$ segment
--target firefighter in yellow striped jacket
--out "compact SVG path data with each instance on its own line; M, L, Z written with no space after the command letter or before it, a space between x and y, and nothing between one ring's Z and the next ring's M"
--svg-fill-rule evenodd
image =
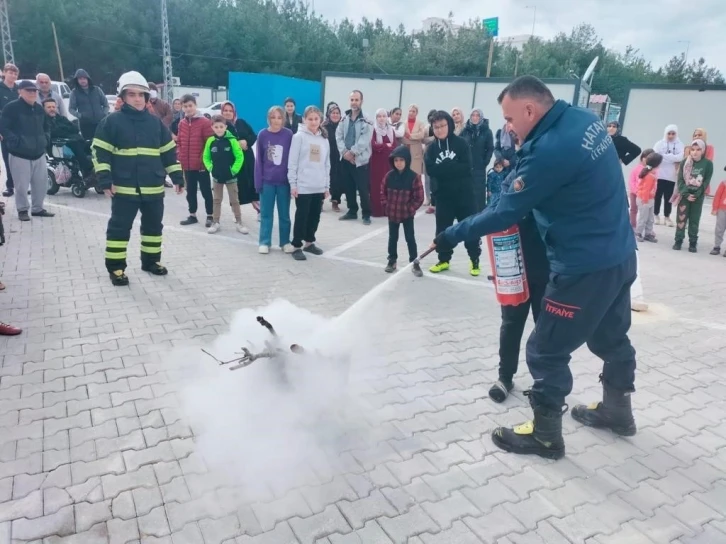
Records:
M162 222L164 210L164 183L167 174L171 177L178 195L184 192L184 182L181 167L177 160L175 145L169 130L159 118L148 112L146 104L150 98L148 83L140 73L131 71L123 74L119 80L118 93L124 102L119 111L110 114L99 124L92 144L94 165L99 187L112 199L110 220L107 225L105 263L114 286L128 286L129 280L125 273L128 243L134 220L139 210L141 214L141 269L158 276L166 275L168 271L161 263Z

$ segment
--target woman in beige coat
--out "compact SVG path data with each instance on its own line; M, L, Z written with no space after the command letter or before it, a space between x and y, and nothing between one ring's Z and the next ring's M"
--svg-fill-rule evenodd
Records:
M409 148L411 155L411 169L421 176L424 172L423 159L424 154L423 147L423 141L427 134L425 123L417 120L419 111L417 105L410 105L403 138L403 144Z

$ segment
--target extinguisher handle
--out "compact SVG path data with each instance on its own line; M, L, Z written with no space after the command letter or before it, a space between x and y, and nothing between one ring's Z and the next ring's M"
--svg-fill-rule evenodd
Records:
M420 264L420 261L426 257L433 252L437 248L433 247L428 249L424 252L417 258L414 261L415 264Z

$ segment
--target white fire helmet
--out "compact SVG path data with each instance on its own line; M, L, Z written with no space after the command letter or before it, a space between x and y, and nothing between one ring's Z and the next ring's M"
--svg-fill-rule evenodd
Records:
M118 82L118 96L123 96L124 91L129 89L138 90L147 94L147 99L150 94L150 89L147 81L139 72L133 71L122 74Z

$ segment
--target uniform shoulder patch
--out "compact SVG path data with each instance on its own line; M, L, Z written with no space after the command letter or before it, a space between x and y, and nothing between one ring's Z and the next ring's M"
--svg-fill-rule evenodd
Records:
M512 183L512 187L514 192L519 192L523 190L525 186L524 178L520 176L515 179Z

